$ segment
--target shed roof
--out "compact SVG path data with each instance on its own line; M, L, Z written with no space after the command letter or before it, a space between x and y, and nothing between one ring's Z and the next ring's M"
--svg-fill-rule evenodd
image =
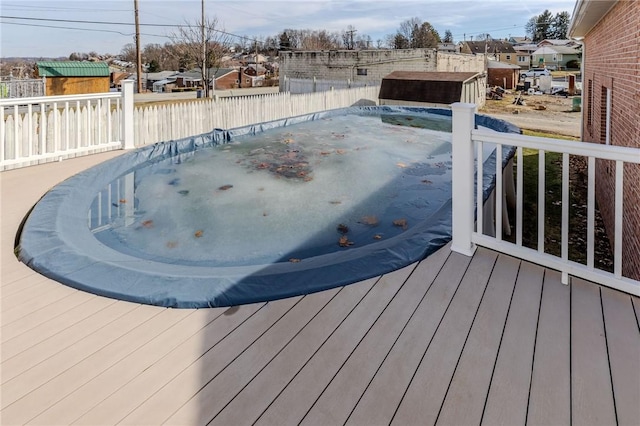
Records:
M379 99L385 99L444 104L449 104L460 101L463 83L479 75L478 73L468 72L425 72L395 71L383 78L379 94Z
M514 47L511 43L503 41L495 40L489 40L485 41L467 41L463 42L468 48L470 52L474 54L495 53L515 53Z
M491 69L509 69L520 70L520 66L501 62L497 61L489 60L487 62L487 67Z
M39 76L44 77L109 77L110 73L109 68L106 62L92 62L70 61L43 61L36 63Z

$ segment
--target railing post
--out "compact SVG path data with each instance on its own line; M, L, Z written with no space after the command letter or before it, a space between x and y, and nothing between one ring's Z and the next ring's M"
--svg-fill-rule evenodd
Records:
M474 227L474 153L471 133L474 128L476 105L467 103L455 103L451 105L452 111L452 243L451 250L470 257L475 251L476 247L471 240Z
M134 133L134 80L123 80L122 85L122 149L131 149L135 148Z

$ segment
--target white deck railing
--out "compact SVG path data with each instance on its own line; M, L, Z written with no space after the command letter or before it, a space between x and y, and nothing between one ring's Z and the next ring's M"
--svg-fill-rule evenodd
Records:
M554 269L562 271L562 281L567 284L569 274L640 296L640 282L622 275L623 257L623 224L624 216L623 185L625 164L640 165L640 149L579 142L492 132L474 129L475 105L458 103L453 105L453 235L452 250L468 255L474 252L476 244ZM480 162L476 168L474 161L474 151L482 152L484 144L496 144L496 158L502 158L503 146L517 147L516 154L517 171L516 180L515 243L503 240L502 214L495 214L495 236L488 235L483 228L484 221L482 204L475 201L483 199L482 179L478 179L474 189L474 173L483 176L483 166ZM595 228L595 170L596 160L609 160L615 162L615 189L614 272L610 273L596 268L594 264ZM587 252L586 265L569 259L569 158L570 154L587 158L588 169L587 204ZM545 152L562 153L561 238L561 255L557 256L545 252ZM523 148L537 149L539 158L537 223L538 228L537 249L523 247ZM495 212L503 212L504 192L502 174L502 162L496 161L495 198Z
M132 128L132 120L126 118L133 116L132 112L125 114L124 110L127 104L133 105L133 83L128 82L121 93L100 93L96 94L5 99L0 99L0 170L60 160L72 157L121 148L128 142L132 147L132 137L126 138L126 127Z

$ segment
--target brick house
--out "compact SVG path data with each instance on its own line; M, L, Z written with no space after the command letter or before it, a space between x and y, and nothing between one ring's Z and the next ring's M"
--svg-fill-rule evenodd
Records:
M583 102L582 139L589 142L640 148L640 29L640 2L616 0L597 1L577 0L569 30L569 36L583 41ZM627 164L624 171L623 275L640 281L640 166ZM615 165L607 161L598 161L596 167L596 199L613 247Z
M483 55L486 53L488 57L492 58L497 61L514 65L518 64L516 52L512 44L506 41L492 40L488 40L484 41L465 41L460 43L460 52L468 54Z

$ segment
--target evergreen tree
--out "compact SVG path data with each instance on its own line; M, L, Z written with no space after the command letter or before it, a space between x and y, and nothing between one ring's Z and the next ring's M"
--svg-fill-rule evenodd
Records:
M553 22L553 16L549 10L545 10L542 14L532 17L525 26L525 29L528 35L530 35L533 41L537 43L545 39L552 38L552 32L551 30Z
M568 12L564 11L556 14L552 22L551 34L551 38L558 39L566 39L570 20L570 16Z
M452 33L448 28L445 32L443 40L442 39L443 43L453 43L453 37Z

